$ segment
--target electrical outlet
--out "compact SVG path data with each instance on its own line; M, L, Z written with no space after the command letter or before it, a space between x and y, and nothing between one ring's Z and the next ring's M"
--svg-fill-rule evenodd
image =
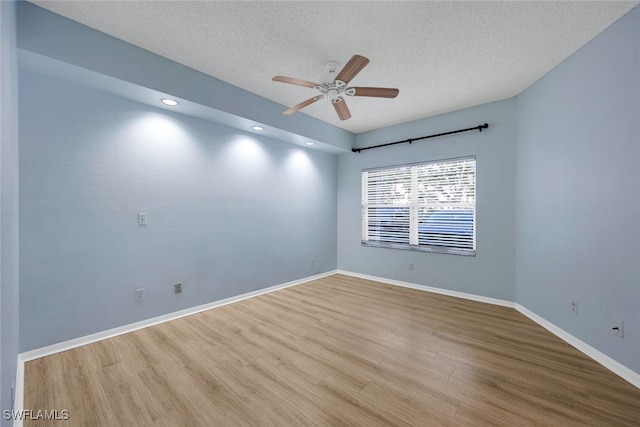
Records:
M572 312L574 315L578 315L578 303L576 302L571 302L571 308Z
M623 322L621 321L614 320L612 324L612 330L613 334L622 338L624 337L623 328Z
M316 260L315 257L312 257L311 260L311 267L314 268L315 268L316 264Z
M182 284L180 283L178 283L174 285L174 290L175 294L183 293L182 292Z
M409 270L414 270L414 262L411 262L409 265Z
M144 300L144 295L145 291L144 288L138 288L140 289L136 289L135 293L136 301L140 302Z

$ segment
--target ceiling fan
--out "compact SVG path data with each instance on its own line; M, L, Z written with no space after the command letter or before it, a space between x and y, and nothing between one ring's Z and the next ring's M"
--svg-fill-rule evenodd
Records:
M283 112L283 114L289 115L316 102L321 99L326 98L330 100L334 107L340 120L346 120L350 118L351 114L343 96L356 96L390 98L394 98L399 94L399 89L395 88L363 87L354 87L348 86L349 82L369 63L369 59L363 56L358 55L354 55L342 69L339 73L337 73L338 63L334 61L327 63L326 68L326 72L320 78L320 83L316 83L284 76L276 76L271 80L312 88L319 92L317 95L298 104Z

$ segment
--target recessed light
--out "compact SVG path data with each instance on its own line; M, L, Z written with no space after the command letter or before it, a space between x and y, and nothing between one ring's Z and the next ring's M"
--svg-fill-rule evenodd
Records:
M264 128L260 126L251 126L251 129L255 131L260 131L264 130Z
M161 103L168 106L177 106L180 104L176 101L171 99L161 99Z
M304 143L308 146L312 146L316 143L309 141Z

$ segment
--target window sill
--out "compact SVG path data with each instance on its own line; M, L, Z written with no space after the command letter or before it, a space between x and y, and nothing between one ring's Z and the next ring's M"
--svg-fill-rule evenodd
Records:
M421 246L405 244L382 243L376 242L368 242L362 241L361 246L372 247L406 250L446 254L476 257L476 250L465 250L453 248L428 246Z

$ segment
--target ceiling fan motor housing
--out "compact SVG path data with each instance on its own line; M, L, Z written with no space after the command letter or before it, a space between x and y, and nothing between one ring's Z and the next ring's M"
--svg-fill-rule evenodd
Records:
M340 80L336 80L329 82L320 84L314 88L321 93L323 97L327 97L332 103L338 103L343 101L343 95L353 96L356 92L355 88L347 87L346 83Z

